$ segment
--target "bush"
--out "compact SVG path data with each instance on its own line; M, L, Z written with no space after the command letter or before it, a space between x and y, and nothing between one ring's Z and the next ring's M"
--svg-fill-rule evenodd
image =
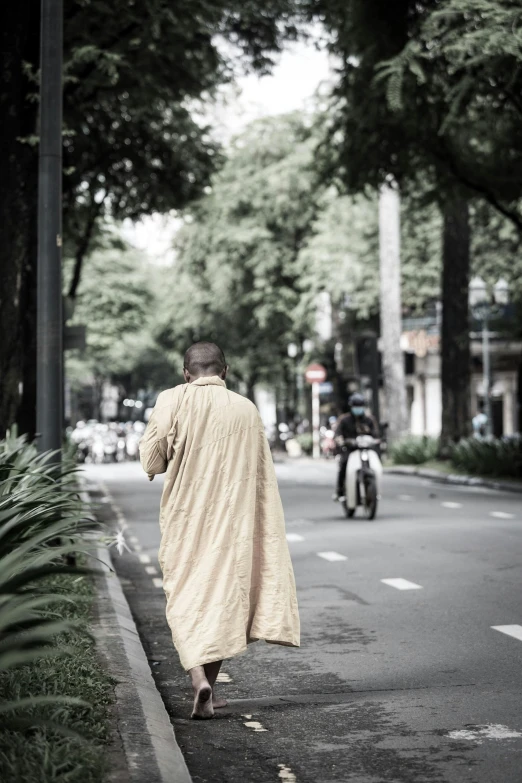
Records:
M303 452L308 455L311 455L313 451L313 438L312 433L301 433L296 436L296 439L300 446Z
M426 436L417 436L409 435L395 442L390 448L388 452L394 464L401 465L418 465L435 459L438 451L438 439Z
M68 623L71 629L56 638L55 643L62 653L61 659L41 657L26 665L0 672L0 698L13 704L24 704L22 725L16 726L16 720L22 712L16 711L0 718L0 780L15 783L50 783L60 780L69 783L100 783L107 768L105 747L109 738L108 705L112 700L113 684L97 659L94 643L87 633L94 587L90 577L65 574L45 578L41 586L51 594L67 596L67 601L42 607L42 616Z
M77 490L74 467L66 462L61 466L53 463L52 454L38 455L35 448L20 438L10 438L0 443L0 748L0 779L39 783L57 779L57 769L68 770L63 780L83 782L94 780L89 771L102 764L94 748L79 737L81 733L91 737L103 734L102 728L93 729L92 715L96 713L94 724L100 724L98 707L93 711L91 705L100 698L91 685L110 693L101 670L97 682L93 672L97 667L85 618L88 568L66 564L67 558L74 553L86 560L89 551L83 534L94 525L85 515Z
M503 477L522 478L522 440L519 436L500 439L488 440L472 438L461 441L452 448L450 458L454 467L467 473L495 477Z

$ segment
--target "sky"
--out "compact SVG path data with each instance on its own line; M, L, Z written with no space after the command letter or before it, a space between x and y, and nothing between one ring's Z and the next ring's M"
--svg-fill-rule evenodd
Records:
M306 108L320 84L332 77L327 53L316 49L312 43L303 41L287 45L271 75L260 77L254 74L239 78L235 87L228 87L222 90L222 99L209 115L219 141L225 144L233 136L240 132L250 122L263 116L279 114ZM173 215L151 215L135 224L126 221L123 232L126 239L137 247L146 251L152 262L168 265L175 259L172 247L173 238L181 222Z

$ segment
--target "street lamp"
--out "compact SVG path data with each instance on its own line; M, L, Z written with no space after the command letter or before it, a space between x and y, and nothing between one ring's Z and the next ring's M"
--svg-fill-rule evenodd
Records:
M500 278L493 287L493 297L489 295L486 282L480 277L476 276L469 283L469 304L473 317L482 322L483 379L484 391L484 411L487 418L486 429L486 435L491 437L492 431L491 400L490 341L489 322L491 318L500 315L509 302L509 285L505 279Z

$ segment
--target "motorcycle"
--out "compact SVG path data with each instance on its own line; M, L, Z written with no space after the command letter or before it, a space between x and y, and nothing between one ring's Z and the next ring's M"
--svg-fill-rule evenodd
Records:
M323 456L327 459L332 458L335 456L337 446L335 440L335 433L333 429L328 429L323 427L320 431L321 438L320 442L321 452Z
M342 503L346 518L352 518L355 514L357 507L361 506L367 520L373 520L376 516L383 470L380 458L376 450L381 442L369 435L358 435L352 443L357 448L349 454L347 465L344 499Z

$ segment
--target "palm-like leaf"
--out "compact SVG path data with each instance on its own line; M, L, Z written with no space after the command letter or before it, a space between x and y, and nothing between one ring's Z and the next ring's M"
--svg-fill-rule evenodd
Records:
M77 622L59 617L51 608L72 600L67 596L55 593L48 587L48 578L65 573L88 574L89 568L65 566L64 559L70 552L92 555L92 546L84 535L94 524L79 496L76 478L77 469L71 464L60 466L54 461L52 452L41 455L22 438L11 437L0 443L0 673L21 666L30 666L39 659L67 655L72 651L67 645L67 634L78 629ZM0 708L3 723L14 729L47 723L32 709L47 704L86 704L81 701L59 696L23 698L17 701L5 701Z

